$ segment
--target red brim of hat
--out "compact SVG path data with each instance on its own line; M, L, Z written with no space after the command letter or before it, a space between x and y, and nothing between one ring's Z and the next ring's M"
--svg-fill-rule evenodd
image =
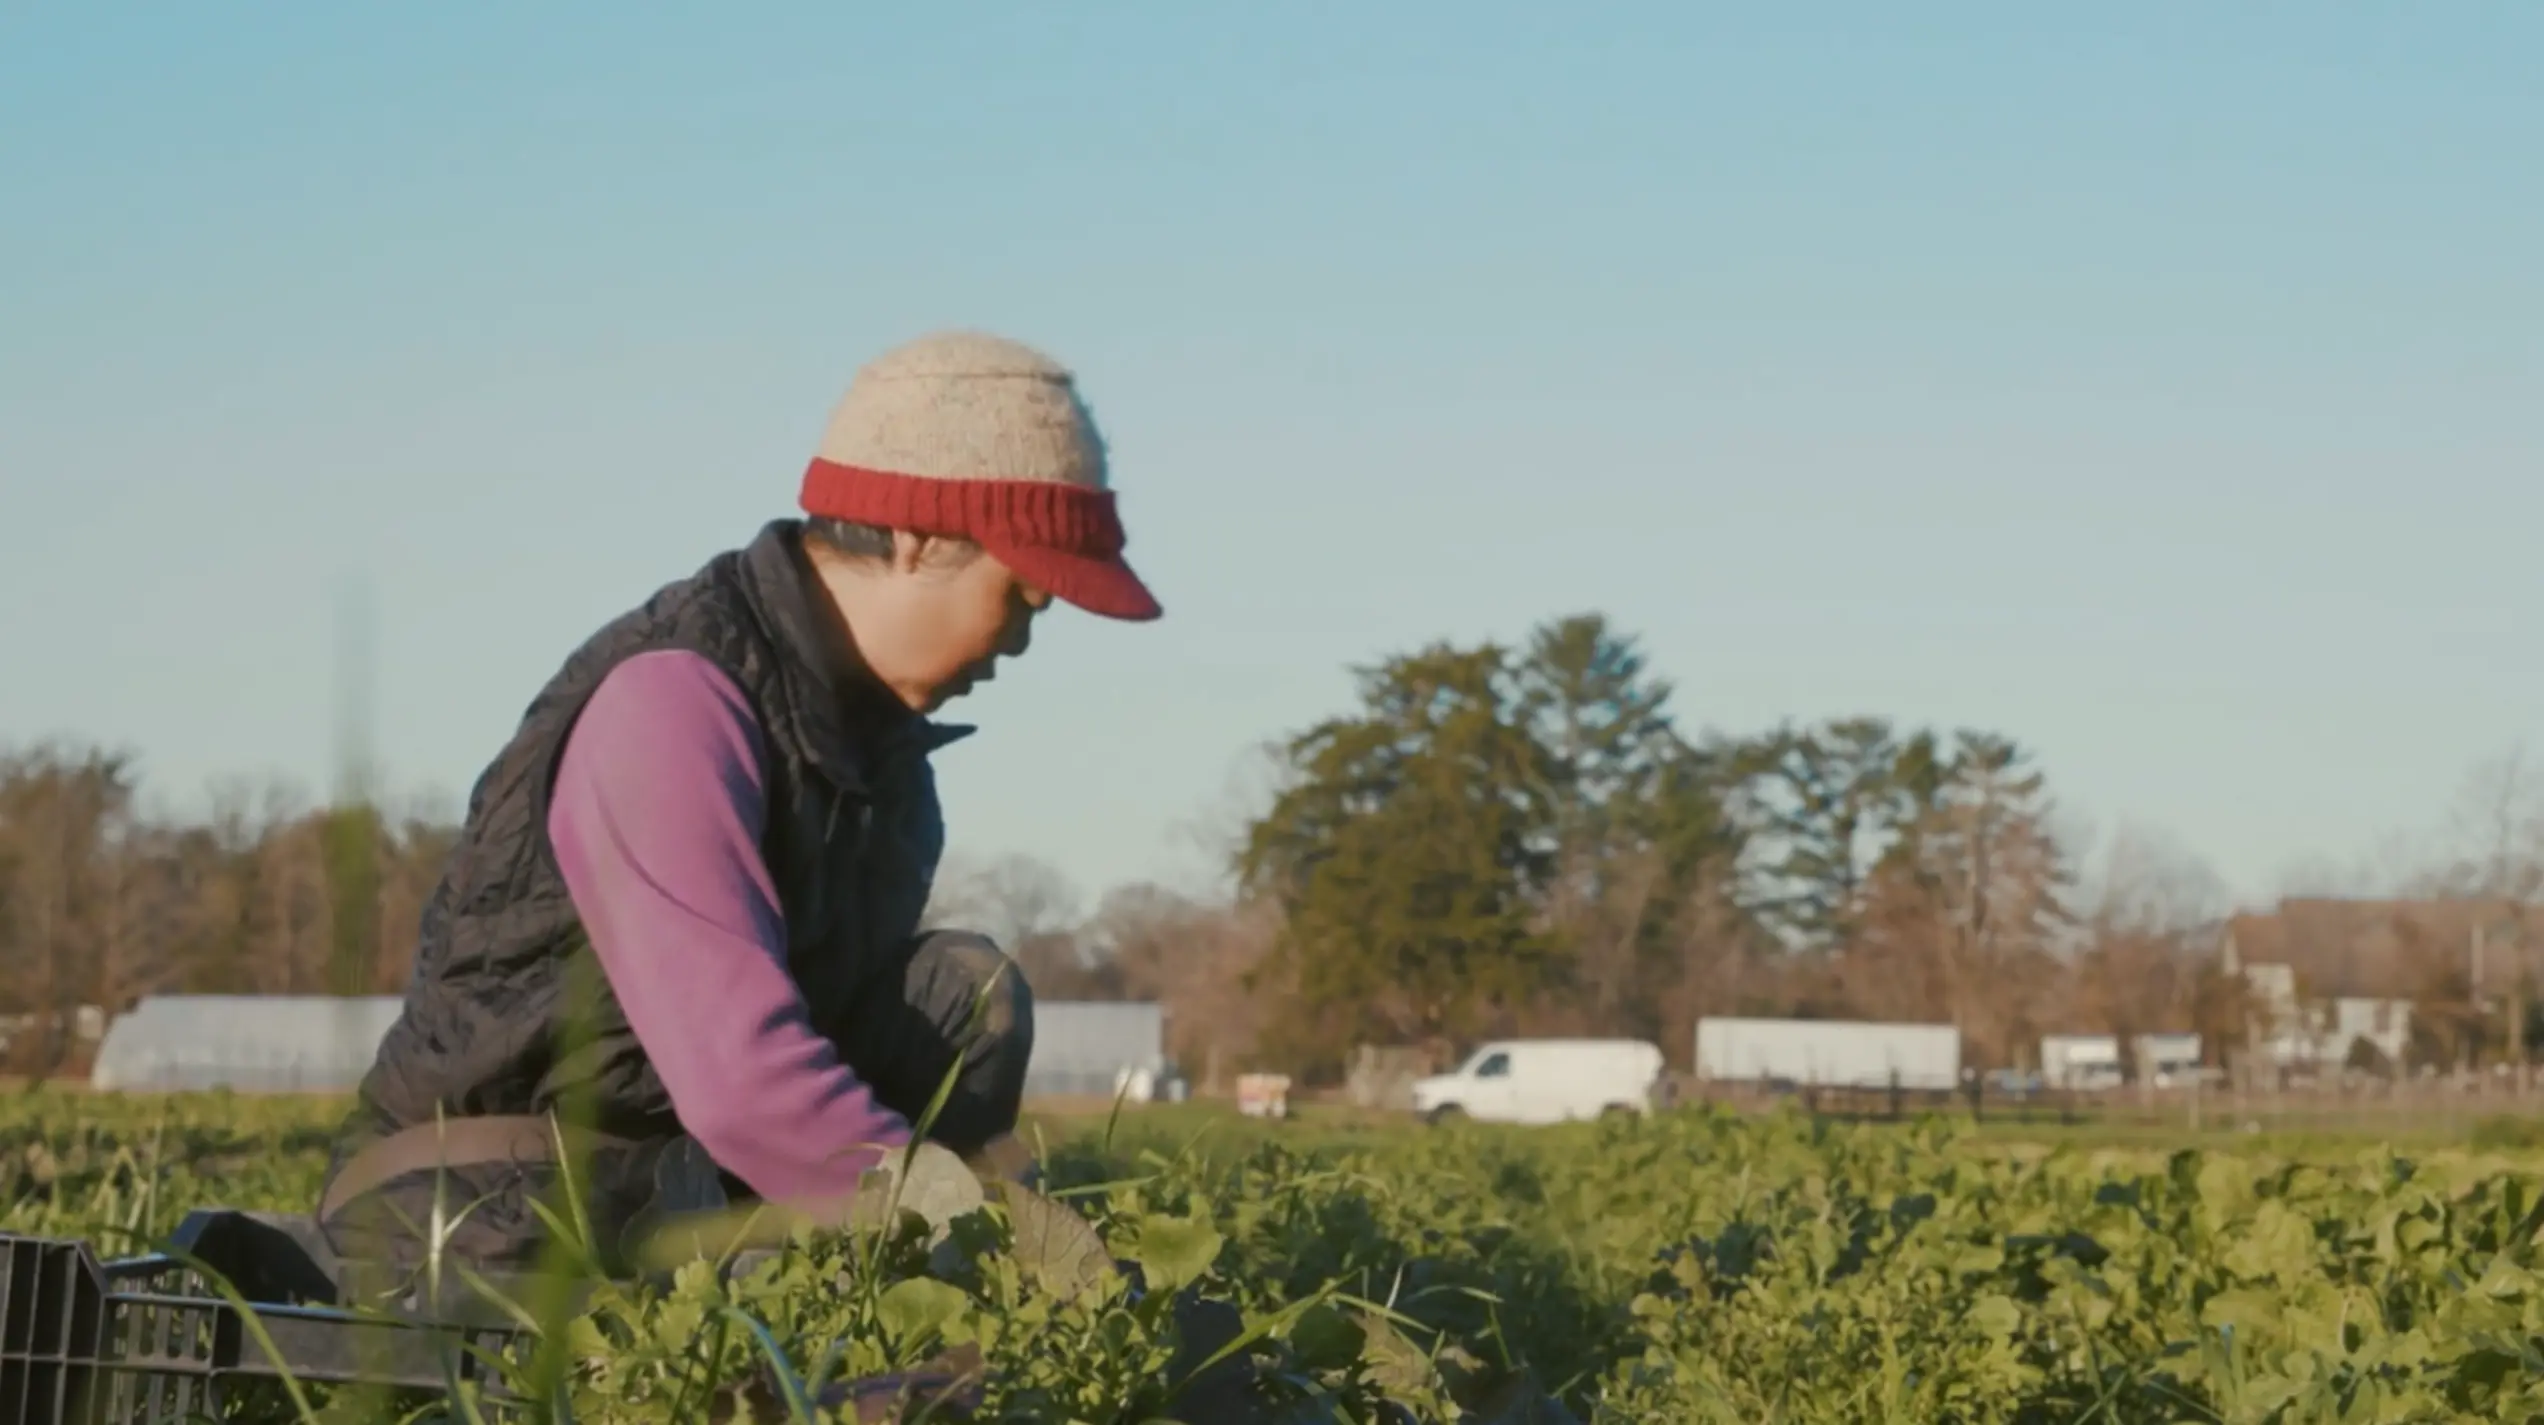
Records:
M1111 619L1135 622L1153 621L1162 615L1161 606L1139 576L1118 555L1107 559L1026 545L1012 546L985 540L982 546L1024 580L1085 611Z
M1111 492L1087 487L1012 480L924 478L814 458L806 470L800 500L806 513L879 526L963 537L978 543L1021 577L1065 601L1102 617L1145 622L1160 617L1160 604L1120 555L1125 541Z

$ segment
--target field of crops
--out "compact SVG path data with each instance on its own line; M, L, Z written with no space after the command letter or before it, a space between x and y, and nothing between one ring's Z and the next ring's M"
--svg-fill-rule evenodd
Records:
M706 1269L596 1297L587 1314L554 1332L575 1420L694 1419L753 1379L769 1418L788 1418L795 1384L903 1368L969 1342L988 1366L976 1420L1092 1422L1565 1419L1672 1422L2544 1420L2544 1203L2530 1150L2174 1150L2009 1143L1948 1124L1846 1127L1696 1114L1545 1130L1267 1128L1202 1113L1156 1112L1074 1128L1050 1153L1051 1180L1100 1224L1119 1264L1075 1287L1006 1250L1010 1228L992 1208L933 1250L915 1233L812 1242L731 1282ZM139 1100L16 1094L0 1105L0 1228L20 1233L152 1233L199 1203L297 1206L310 1198L332 1105L216 1098ZM470 1418L445 1400L413 1418ZM1234 1344L1218 1366L1194 1378L1210 1348Z

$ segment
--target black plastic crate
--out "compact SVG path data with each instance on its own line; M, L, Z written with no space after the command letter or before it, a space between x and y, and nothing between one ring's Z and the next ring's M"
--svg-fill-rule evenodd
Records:
M101 1260L86 1242L0 1235L0 1421L8 1425L158 1425L215 1416L247 1382L277 1382L285 1372L308 1384L366 1384L439 1392L453 1376L494 1386L487 1359L502 1359L520 1344L520 1333L490 1312L443 1300L427 1314L356 1313L338 1304L344 1293L337 1267L302 1221L212 1208L190 1215L171 1239L176 1253ZM211 1286L187 1256L220 1275L250 1304L275 1350L257 1341L237 1309Z

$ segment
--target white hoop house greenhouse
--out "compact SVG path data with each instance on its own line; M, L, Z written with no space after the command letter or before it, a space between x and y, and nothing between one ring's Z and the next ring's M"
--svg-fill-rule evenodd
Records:
M152 996L110 1023L95 1058L91 1085L103 1091L168 1092L227 1088L242 1093L349 1092L356 1087L397 1016L402 1002L394 997ZM1035 1041L1026 1084L1028 1096L1112 1096L1125 1074L1163 1072L1163 1010L1155 1003L1056 1001L1035 1006Z
M1071 1096L1112 1096L1125 1073L1159 1074L1164 1070L1164 1042L1162 1006L1145 1002L1053 1001L1034 1005L1035 1037L1025 1086L1028 1097Z
M91 1079L94 1088L111 1091L166 1092L226 1088L247 1093L350 1092L358 1083L399 1012L402 1001L393 997L151 996L110 1024L97 1051Z

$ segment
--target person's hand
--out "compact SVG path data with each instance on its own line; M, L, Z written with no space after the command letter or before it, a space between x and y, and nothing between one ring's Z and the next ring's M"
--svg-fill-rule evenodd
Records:
M989 1141L964 1161L982 1181L1011 1183L1029 1190L1038 1190L1042 1179L1041 1168L1031 1149L1013 1133L1003 1133Z
M952 1221L988 1201L984 1181L965 1160L939 1144L925 1141L889 1150L864 1172L855 1190L833 1198L782 1203L700 1204L697 1210L665 1215L659 1223L648 1223L638 1259L650 1268L666 1270L686 1261L775 1248L804 1226L828 1230L883 1227L889 1214L912 1211L926 1221L933 1239L943 1239Z
M720 1206L676 1215L650 1245L648 1255L658 1263L774 1246L807 1221L820 1227L882 1226L887 1212L914 1211L928 1224L931 1239L943 1240L954 1220L979 1208L994 1196L1006 1207L1016 1227L1020 1249L1066 1258L1074 1271L1076 1259L1100 1250L1100 1241L1077 1211L1040 1196L1041 1172L1031 1150L1013 1134L1001 1134L966 1158L931 1140L888 1151L864 1175L854 1195L843 1201Z
M982 1206L986 1200L985 1184L967 1161L934 1141L921 1141L904 1148L895 1148L865 1173L848 1208L848 1221L859 1226L883 1226L887 1213L914 1212L926 1221L933 1238L941 1238L955 1219Z

